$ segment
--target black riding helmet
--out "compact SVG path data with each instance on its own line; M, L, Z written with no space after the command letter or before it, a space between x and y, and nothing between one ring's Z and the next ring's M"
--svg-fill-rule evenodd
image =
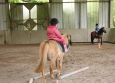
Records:
M51 26L52 25L57 25L55 24L59 23L58 19L56 18L52 18L50 21Z
M97 22L96 25L97 26L98 26Z

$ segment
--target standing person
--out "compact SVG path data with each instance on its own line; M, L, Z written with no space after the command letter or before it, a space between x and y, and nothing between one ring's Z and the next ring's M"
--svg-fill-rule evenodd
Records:
M50 24L47 28L47 33L48 39L53 39L57 41L62 43L64 47L64 52L67 52L68 51L67 46L65 41L62 37L60 32L59 31L57 27L58 22L59 23L57 18L53 18L50 20Z
M97 23L95 27L96 35L97 37L98 35L99 28Z

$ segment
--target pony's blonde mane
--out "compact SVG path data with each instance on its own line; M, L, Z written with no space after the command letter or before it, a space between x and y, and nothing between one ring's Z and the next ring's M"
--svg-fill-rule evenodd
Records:
M67 45L69 45L71 41L71 35L69 34L62 34L62 36L64 39Z

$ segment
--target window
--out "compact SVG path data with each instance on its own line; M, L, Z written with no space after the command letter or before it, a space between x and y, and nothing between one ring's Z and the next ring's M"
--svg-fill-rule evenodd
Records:
M108 28L109 22L109 4L108 0L61 0L58 2L58 0L52 0L51 6L52 4L51 11L52 9L51 13L52 17L55 17L59 19L59 21L62 21L59 24L60 28L94 28L96 23L100 24L99 25L99 27L104 27ZM57 1L58 3L56 3ZM61 10L62 9L64 10Z
M96 23L99 23L99 2L87 2L87 27L90 28L94 28Z
M113 28L115 28L115 0L113 0L113 7L112 5L113 11L112 9L113 13Z
M40 3L49 2L49 0L9 0L10 3Z

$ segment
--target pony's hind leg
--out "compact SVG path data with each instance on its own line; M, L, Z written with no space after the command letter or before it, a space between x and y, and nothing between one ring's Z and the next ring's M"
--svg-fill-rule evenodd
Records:
M53 78L54 78L53 67L54 69L55 60L52 60L50 64L50 77Z
M91 36L91 43L94 44L93 40L94 42L94 40L93 36L92 38Z
M46 80L44 74L44 69L42 69L42 79L43 83L46 83Z

